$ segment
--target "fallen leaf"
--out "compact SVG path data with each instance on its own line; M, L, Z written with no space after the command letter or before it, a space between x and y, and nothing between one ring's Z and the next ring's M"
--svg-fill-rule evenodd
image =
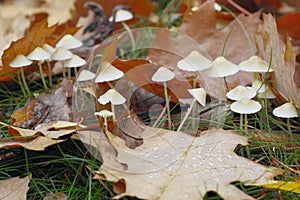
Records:
M22 200L26 200L27 192L29 189L28 185L31 177L27 176L23 178L16 177L3 180L0 180L0 199L3 200L10 200L15 199Z
M247 138L236 134L232 132L218 129L209 130L204 132L198 137L194 137L181 132L177 132L161 129L146 127L145 131L140 133L143 137L143 144L135 149L129 148L122 139L110 133L100 135L102 143L100 149L103 160L102 165L97 173L105 179L114 183L119 183L123 181L125 185L125 191L114 198L118 199L125 196L133 196L143 199L202 199L208 191L216 191L223 199L254 199L231 184L232 182L239 181L246 184L266 182L282 172L277 169L269 168L237 155L233 151L238 144L247 145ZM111 149L114 149L115 153L111 154Z
M258 50L258 55L265 60L269 61L272 55L272 63L271 67L274 71L272 77L274 81L273 88L277 91L277 95L281 101L292 101L300 109L300 87L296 83L294 79L295 67L296 60L294 51L293 51L291 43L288 38L286 42L286 46L281 40L277 31L276 21L271 14L263 14L264 24L260 25L256 34L256 43Z
M250 185L261 186L267 188L277 189L282 190L284 190L300 194L300 182L298 181L292 181L288 182L280 181L271 181L264 183L260 183L252 184Z
M27 35L11 43L11 45L4 52L2 56L2 61L3 65L0 69L0 81L6 81L11 80L12 76L19 71L18 68L13 68L9 65L12 60L19 54L28 55L32 50L38 46L42 46L43 44L48 43L54 46L60 37L61 38L65 33L74 34L79 28L70 27L66 29L63 25L58 26L58 24L49 27L46 19L41 22L36 24L35 24ZM26 67L24 68L30 71L37 69L31 67Z
M27 149L37 151L41 151L45 150L45 148L52 145L57 144L64 141L65 140L55 140L47 137L39 136L31 140L26 140L22 141L18 140L19 141L9 140L1 140L0 143L0 148L8 148L23 147Z
M298 41L300 40L300 12L296 12L298 13L288 14L284 15L278 18L277 22L278 31L282 36L286 36L287 34L293 38L294 39Z

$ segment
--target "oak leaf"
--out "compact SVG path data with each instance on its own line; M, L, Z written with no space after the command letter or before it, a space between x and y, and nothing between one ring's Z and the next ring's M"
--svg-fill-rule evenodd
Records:
M232 182L239 181L245 184L265 182L271 179L282 172L273 168L269 168L239 156L232 151L238 144L247 145L247 138L236 134L231 131L227 131L219 129L214 129L203 132L199 137L194 137L181 132L177 132L161 129L147 127L141 134L143 137L143 144L133 149L129 148L122 139L110 133L100 135L102 143L100 149L103 160L103 164L97 173L105 179L117 184L124 183L125 185L124 190L114 198L118 199L125 196L134 196L143 199L203 199L205 195L208 191L216 191L223 199L254 199L231 184Z
M28 175L27 177L21 178L17 177L11 178L4 180L0 180L0 199L3 200L10 200L15 199L22 200L26 200L27 192L29 189L28 185L30 180L30 178Z
M277 31L276 21L271 14L263 14L263 19L264 21L262 25L260 25L256 34L256 43L258 50L258 55L267 61L272 60L271 67L274 71L272 77L276 82L273 84L279 98L283 101L292 101L300 109L300 87L296 83L294 79L295 68L296 62L295 52L293 51L291 43L288 38L285 45L282 41Z

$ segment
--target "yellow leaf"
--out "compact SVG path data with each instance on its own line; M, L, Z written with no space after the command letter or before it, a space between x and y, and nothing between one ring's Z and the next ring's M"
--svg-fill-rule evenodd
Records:
M269 182L263 183L250 184L256 186L261 186L266 188L270 188L284 190L300 194L300 182L298 181L293 182L293 181L288 182L280 181L273 181Z

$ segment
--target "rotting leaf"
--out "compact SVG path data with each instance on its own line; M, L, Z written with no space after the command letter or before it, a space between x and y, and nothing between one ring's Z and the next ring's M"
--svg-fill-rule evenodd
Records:
M277 96L283 101L293 101L298 108L300 108L300 87L296 83L294 79L295 67L296 60L294 52L289 38L287 38L285 46L282 42L277 31L276 22L271 14L263 14L264 24L260 25L256 34L256 44L258 49L258 53L264 60L269 61L272 55L272 64L271 66L274 71L274 75L271 77L276 81L273 85L277 93Z
M22 200L26 200L27 192L29 189L28 185L31 177L27 176L23 178L17 177L11 178L3 180L0 180L0 199L3 200L10 200L15 199Z
M237 155L233 151L238 144L247 145L247 138L236 134L232 132L219 129L214 129L203 132L199 137L195 137L179 132L175 132L167 130L147 127L145 131L141 134L143 137L143 144L135 149L130 149L122 139L110 133L100 135L102 143L100 149L103 160L103 164L97 173L113 183L117 183L123 179L126 190L114 198L118 199L125 196L134 196L143 199L202 199L208 191L216 191L223 199L254 199L229 183L236 181L240 181L246 184L266 182L282 172L279 169L269 168ZM107 149L114 149L115 153L111 154Z

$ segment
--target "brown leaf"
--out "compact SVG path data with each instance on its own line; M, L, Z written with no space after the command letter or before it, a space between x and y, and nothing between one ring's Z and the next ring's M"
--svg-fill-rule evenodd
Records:
M263 14L264 23L259 26L256 36L256 43L258 50L258 55L268 62L270 59L270 54L272 57L272 63L271 67L274 71L273 79L275 80L274 87L278 94L279 98L285 98L281 101L293 101L298 108L300 108L300 87L296 84L294 80L295 66L295 54L292 48L291 42L287 38L286 45L282 42L278 34L275 20L271 14Z
M245 158L239 156L234 153L234 149L238 144L247 145L247 138L236 134L232 132L218 129L209 130L202 133L199 137L195 137L179 132L175 132L167 130L147 127L145 131L140 133L143 137L143 144L135 149L130 149L122 139L110 133L100 135L102 141L109 140L101 144L100 149L103 160L103 164L100 168L98 173L110 181L116 183L123 179L126 190L114 198L118 199L125 196L134 196L143 199L203 199L204 195L209 191L215 191L225 199L254 199L230 184L235 181L246 182L244 184L264 182L271 179L276 175L282 173L280 170L266 167ZM113 154L105 149L115 149L116 153ZM105 146L108 144L112 146Z
M28 185L31 177L27 176L23 178L16 177L3 180L0 180L0 189L1 187L0 198L2 200L10 200L15 199L22 200L26 200L27 192L29 189Z
M52 145L57 144L64 141L65 140L56 140L46 137L40 136L30 140L19 141L14 141L10 140L10 141L1 140L0 143L0 148L8 148L23 147L30 150L39 151L45 150L45 148Z
M298 41L300 40L300 12L298 12L296 13L284 15L279 18L277 22L278 30L279 33L284 36L288 34L290 36L294 39Z

